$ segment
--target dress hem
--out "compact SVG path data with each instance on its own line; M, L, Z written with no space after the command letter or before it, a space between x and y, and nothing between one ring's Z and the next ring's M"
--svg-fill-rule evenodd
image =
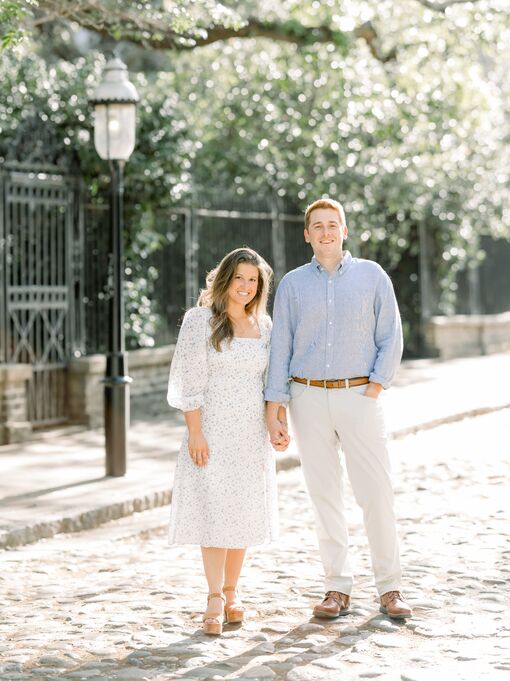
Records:
M206 548L214 548L237 549L246 549L255 546L259 546L270 545L278 540L278 534L270 537L271 538L242 545L236 544L214 543L215 544L207 543L203 543L191 540L187 541L169 540L168 543L169 546L192 545L199 546Z

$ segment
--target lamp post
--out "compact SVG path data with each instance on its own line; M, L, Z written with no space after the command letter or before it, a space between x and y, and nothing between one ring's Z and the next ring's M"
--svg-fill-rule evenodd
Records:
M127 374L127 364L125 354L124 324L123 269L123 173L125 164L132 152L135 144L136 104L139 99L135 86L129 81L126 65L117 57L108 61L103 71L102 78L91 99L95 109L94 124L94 143L98 155L109 162L111 174L111 228L109 248L109 270L111 286L109 321L108 352L105 378L104 409L106 464L106 475L121 476L126 473L127 433L129 425L129 386L131 379Z

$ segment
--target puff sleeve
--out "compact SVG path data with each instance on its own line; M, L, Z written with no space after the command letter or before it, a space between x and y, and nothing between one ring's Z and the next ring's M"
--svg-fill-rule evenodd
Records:
M210 327L209 323L210 315L210 309L203 307L190 308L185 315L178 337L171 365L168 385L167 400L169 405L183 411L192 411L202 407L204 400L204 395L208 380L207 349Z
M264 338L269 340L271 334L272 326L272 322L271 317L267 314L265 314L260 317L259 324L261 331L261 333Z

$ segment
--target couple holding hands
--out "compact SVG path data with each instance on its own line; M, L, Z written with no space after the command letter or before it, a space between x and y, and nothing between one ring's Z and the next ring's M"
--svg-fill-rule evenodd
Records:
M374 261L353 258L342 246L348 232L343 207L336 200L320 199L306 208L304 234L314 253L312 261L286 274L277 288L272 321L265 311L273 272L263 258L250 248L239 248L226 255L208 277L197 306L188 310L183 320L170 369L168 404L183 411L188 429L177 460L171 511L170 543L200 545L209 592L202 630L207 634L221 634L224 622L241 623L246 613L236 589L247 547L277 539L277 492L275 463L270 444L279 452L289 445L287 414L288 409L306 483L314 511L319 547L325 575L325 598L312 610L315 617L332 618L348 614L353 578L348 559L348 530L344 515L341 449L356 501L362 508L381 611L394 618L406 618L412 614L400 591L401 571L383 414L378 394L389 386L402 357L402 335L400 318L391 280Z

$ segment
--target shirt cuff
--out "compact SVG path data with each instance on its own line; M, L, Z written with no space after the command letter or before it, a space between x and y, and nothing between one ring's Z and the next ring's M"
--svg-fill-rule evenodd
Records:
M276 391L270 388L266 388L264 395L265 400L278 403L288 403L290 400L290 394Z
M390 386L391 382L380 375L376 373L372 372L369 376L369 381L371 382L378 383L382 385L384 389L388 389Z

